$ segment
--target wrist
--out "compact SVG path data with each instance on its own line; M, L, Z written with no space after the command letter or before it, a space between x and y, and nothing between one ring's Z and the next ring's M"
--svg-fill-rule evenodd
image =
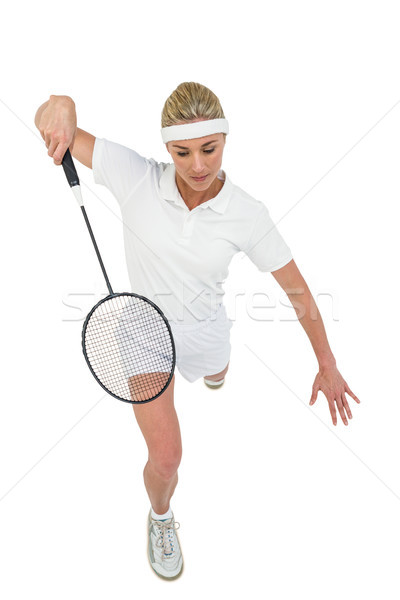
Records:
M320 370L321 369L328 368L336 366L336 362L335 358L333 354L329 354L325 355L322 355L317 357Z

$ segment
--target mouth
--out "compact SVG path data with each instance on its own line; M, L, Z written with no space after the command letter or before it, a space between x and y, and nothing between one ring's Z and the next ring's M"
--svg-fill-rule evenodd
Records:
M209 175L205 175L201 177L192 177L193 180L197 182L201 182L205 180L208 176Z

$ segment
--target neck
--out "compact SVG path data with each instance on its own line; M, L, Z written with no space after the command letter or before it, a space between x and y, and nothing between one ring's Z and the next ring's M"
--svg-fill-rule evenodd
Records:
M216 177L215 179L207 189L202 191L197 191L192 188L182 179L178 173L176 173L176 183L180 194L185 203L188 207L191 210L203 203L215 197L223 187L224 183Z

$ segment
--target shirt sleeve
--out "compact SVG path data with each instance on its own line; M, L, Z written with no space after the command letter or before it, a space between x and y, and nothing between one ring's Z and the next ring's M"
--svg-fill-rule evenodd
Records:
M256 222L249 239L246 245L242 250L258 268L261 272L272 272L286 265L293 257L290 249L274 224L265 205L263 205L257 217Z
M124 146L101 138L96 138L93 152L92 163L93 174L95 183L103 185L109 189L121 206L145 175L149 166L149 161L135 151Z

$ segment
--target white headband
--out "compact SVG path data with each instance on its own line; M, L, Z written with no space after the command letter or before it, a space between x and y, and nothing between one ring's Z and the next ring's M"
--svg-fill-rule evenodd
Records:
M229 134L229 128L228 121L223 118L219 118L220 119L205 120L192 123L171 126L162 128L161 131L162 139L164 143L172 141L191 139L207 136L216 133L222 133Z

